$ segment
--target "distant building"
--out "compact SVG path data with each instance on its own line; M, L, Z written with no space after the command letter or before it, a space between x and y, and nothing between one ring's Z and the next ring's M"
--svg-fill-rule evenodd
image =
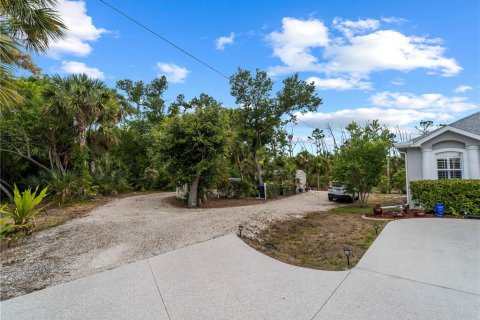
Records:
M305 191L305 190L307 186L307 177L306 173L302 170L296 170L296 176L295 174L296 180L296 192Z

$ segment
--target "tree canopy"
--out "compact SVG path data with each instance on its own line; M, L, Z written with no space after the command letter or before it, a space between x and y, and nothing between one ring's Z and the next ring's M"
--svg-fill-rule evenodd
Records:
M366 204L367 198L373 187L377 185L383 170L389 151L393 146L393 135L386 127L382 127L376 119L363 127L353 122L346 127L349 137L346 141L340 148L337 155L334 159L333 165L334 169L334 179L346 185L348 193L359 192L362 207Z
M241 138L247 142L251 149L254 164L256 168L256 180L263 185L262 168L258 156L258 152L261 147L272 142L277 128L289 122L295 122L297 113L315 112L322 102L315 92L315 88L313 83L307 83L299 79L298 73L283 80L283 87L274 95L272 94L273 82L268 76L267 72L258 70L254 76L247 70L238 69L237 73L230 78L231 89L231 93L236 99L236 103L241 106L239 113L239 126L241 126Z
M211 187L212 179L221 167L221 162L226 155L229 142L229 136L227 130L227 113L223 111L221 106L214 98L202 93L198 98L191 99L189 106L193 109L166 118L154 135L160 157L166 161L177 183L181 184L188 183L189 189L188 207L197 207L199 188L202 193L204 188Z

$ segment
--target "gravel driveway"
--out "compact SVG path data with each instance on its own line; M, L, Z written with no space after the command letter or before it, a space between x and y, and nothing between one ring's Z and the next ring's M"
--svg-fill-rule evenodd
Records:
M1 268L1 299L4 300L50 286L66 282L135 261L143 259L237 231L238 224L246 224L247 233L263 227L273 220L300 217L309 212L327 210L336 205L328 201L326 192L312 191L287 198L269 202L264 204L216 209L189 209L173 207L164 198L171 197L174 193L160 193L137 196L116 200L94 210L84 217L72 220L60 226L33 234L23 245L3 251L0 256Z

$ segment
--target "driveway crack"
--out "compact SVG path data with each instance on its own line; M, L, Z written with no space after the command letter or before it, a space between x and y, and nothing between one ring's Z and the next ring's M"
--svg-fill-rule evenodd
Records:
M421 281L407 278L395 275L383 273L378 271L371 270L359 267L356 267L356 269L367 272L375 273L381 275L388 277L414 282L436 287L444 289L452 290L454 291L472 295L479 296L480 296L480 295L475 293L462 290L444 286L426 282Z
M313 316L311 319L312 320L316 317L327 303L330 300L337 290L343 283L351 273L351 270L349 270L347 275L343 279L337 286L332 293L327 299Z
M147 258L147 263L149 267L152 277L156 285L157 289L158 292L165 310L167 314L168 319L170 320L171 318L170 316L164 300L154 274L148 259Z

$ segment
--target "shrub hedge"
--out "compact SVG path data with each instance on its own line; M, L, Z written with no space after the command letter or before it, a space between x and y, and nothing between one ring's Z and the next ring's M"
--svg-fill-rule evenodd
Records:
M277 184L273 183L267 183L266 191L267 193L267 199L270 199L279 197L280 193L280 188Z
M426 210L433 211L434 204L438 202L443 204L446 212L454 212L462 213L466 210L469 214L480 215L480 180L445 179L447 180L422 180L409 182L413 201L423 206Z
M243 198L248 197L251 195L253 187L250 183L244 180L234 180L224 179L217 185L217 190L222 197L231 198Z

